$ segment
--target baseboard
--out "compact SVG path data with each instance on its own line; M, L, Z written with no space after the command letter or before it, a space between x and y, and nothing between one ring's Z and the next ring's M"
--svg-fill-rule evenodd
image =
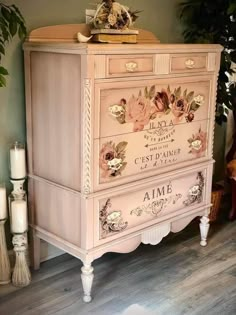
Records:
M51 259L61 255L65 253L65 252L50 244L42 240L41 239L40 256L40 262L43 262ZM10 263L10 264L13 268L15 261L15 259L14 250L9 250L8 252ZM27 255L26 259L28 260L28 265L29 263L29 255Z

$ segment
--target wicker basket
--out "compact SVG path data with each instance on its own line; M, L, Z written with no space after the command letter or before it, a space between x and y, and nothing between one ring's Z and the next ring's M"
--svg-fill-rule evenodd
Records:
M224 190L224 188L223 187L219 185L214 185L216 186L213 186L211 197L211 201L212 205L209 216L210 222L212 222L217 221L220 208L221 201Z

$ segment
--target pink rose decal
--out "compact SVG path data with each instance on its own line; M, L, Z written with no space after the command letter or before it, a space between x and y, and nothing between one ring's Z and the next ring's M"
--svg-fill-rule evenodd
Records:
M133 127L133 131L140 131L144 129L144 126L148 124L150 120L151 106L150 100L146 98L143 96L137 96L139 97L132 96L128 102L126 106L125 121L128 122L132 122L134 123Z
M121 175L122 170L123 171L127 164L127 162L124 162L125 158L125 149L128 143L126 142L121 142L117 145L111 141L104 144L103 143L101 150L100 149L99 161L99 165L101 172L101 177L105 178L110 177L114 177L118 175Z
M192 138L188 139L190 149L189 153L193 154L197 157L201 157L206 150L207 142L207 133L201 130L201 128L199 128L199 132L194 135L192 135Z

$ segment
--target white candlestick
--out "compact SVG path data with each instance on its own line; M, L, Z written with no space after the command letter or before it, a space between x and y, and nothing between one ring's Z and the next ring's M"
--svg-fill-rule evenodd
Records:
M6 194L6 188L4 187L0 187L0 220L6 219L7 217L7 211Z
M11 177L13 179L21 179L25 177L26 177L26 166L25 153L25 149L21 147L18 147L18 146L17 142L14 147L10 149L10 159Z
M28 230L27 210L27 204L25 200L13 200L11 204L11 231L16 234L19 233L23 233Z

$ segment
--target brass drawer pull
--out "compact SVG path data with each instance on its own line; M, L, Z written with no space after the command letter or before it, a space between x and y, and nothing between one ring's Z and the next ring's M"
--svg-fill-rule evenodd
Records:
M185 61L185 64L186 68L191 69L193 69L195 66L195 61L191 59L189 59Z
M128 72L132 72L137 71L138 67L138 64L135 62L129 62L125 64L126 70Z

